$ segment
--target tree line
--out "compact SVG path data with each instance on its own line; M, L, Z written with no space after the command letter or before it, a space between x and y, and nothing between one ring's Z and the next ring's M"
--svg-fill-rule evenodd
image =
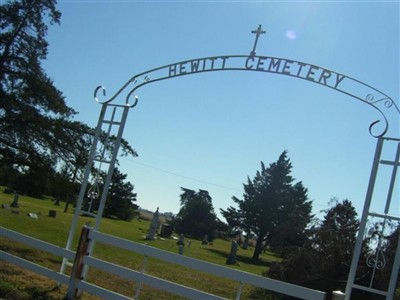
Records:
M48 51L48 43L45 38L49 24L60 24L61 13L56 9L56 0L44 0L38 1L22 0L3 2L0 7L0 165L0 183L17 192L36 197L47 195L67 202L66 210L69 202L75 202L75 198L87 159L95 129L82 122L73 119L77 112L68 106L61 91L56 88L41 66L42 61L46 59ZM111 191L105 214L115 215L116 198L121 199L121 191L125 191L124 212L130 212L138 207L132 202L136 200L136 195L132 192L133 187L117 169L114 173ZM126 140L122 140L122 155L137 156L136 152ZM111 151L115 137L111 136L111 143L106 143L106 133L101 133L100 141L107 152ZM125 219L133 217L119 212L118 215ZM115 192L115 186L121 186L119 193Z
M226 220L226 225L216 217L212 203L212 199L208 192L203 190L193 191L182 187L181 208L174 221L176 231L200 239L206 234L211 240L219 232L236 232L241 231L246 239L252 238L256 241L252 258L256 264L262 252L268 250L280 256L283 261L273 264L263 275L272 278L326 292L328 300L332 298L332 292L338 290L344 291L352 259L356 239L360 224L355 208L349 200L331 199L331 208L324 211L325 215L323 220L318 220L312 213L312 202L308 197L307 190L301 181L295 182L291 174L292 165L286 151L283 151L278 160L267 167L261 161L261 170L257 171L253 179L247 178L247 182L243 184L243 198L231 197L236 206L231 206L226 209L221 209L221 213ZM356 280L358 284L369 286L371 277L374 277L374 285L376 289L386 290L389 282L400 230L400 222L384 223L376 222L371 228L363 245ZM374 239L382 239L381 255L385 257L387 266L375 274L373 268L368 267L366 261L375 255L376 248L372 247ZM287 296L274 295L264 290L255 290L254 295L255 299L294 299ZM381 299L371 294L355 290L352 294L352 299ZM381 229L384 225L387 229L382 237Z

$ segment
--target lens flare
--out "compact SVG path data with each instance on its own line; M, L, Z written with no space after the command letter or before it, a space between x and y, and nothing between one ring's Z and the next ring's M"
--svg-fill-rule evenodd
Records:
M287 30L286 33L287 38L291 39L293 40L297 38L297 35L295 31L293 30Z

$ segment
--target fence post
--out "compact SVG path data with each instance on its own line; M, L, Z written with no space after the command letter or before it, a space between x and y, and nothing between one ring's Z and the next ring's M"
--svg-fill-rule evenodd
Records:
M240 285L238 289L236 294L236 298L234 299L238 300L240 299L243 287L243 283L241 282L240 281Z
M139 296L141 288L141 282L140 279L137 283L136 287L136 291L133 299L136 300L140 299L139 298ZM146 254L143 260L141 270L141 274L145 274L144 273L147 263L148 257Z
M82 229L80 237L78 246L75 257L72 272L70 278L66 300L72 300L79 296L80 292L77 288L77 284L79 280L81 280L82 273L84 266L83 262L83 258L87 255L90 242L89 236L90 230L93 229L86 224Z

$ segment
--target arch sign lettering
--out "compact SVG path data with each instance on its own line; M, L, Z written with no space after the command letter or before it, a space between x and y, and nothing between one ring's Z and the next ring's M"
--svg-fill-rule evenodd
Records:
M349 96L371 106L380 113L381 119L373 122L369 128L370 134L378 139L377 150L374 160L374 166L382 162L379 158L383 139L390 140L398 143L398 154L393 162L384 162L393 166L393 173L389 190L392 195L400 154L400 138L391 139L385 136L390 125L385 113L389 110L393 110L395 114L400 116L400 110L392 98L375 88L358 80L331 70L311 64L284 58L256 55L256 48L259 36L265 33L260 26L252 32L256 35L253 48L249 55L227 55L198 58L177 62L152 69L135 75L130 79L109 99L100 99L99 92L102 91L102 98L106 97L106 89L100 86L95 89L94 96L96 101L103 104L88 160L67 243L66 248L70 250L80 214L90 215L96 218L94 229L99 228L118 151L129 108L137 105L138 97L134 94L138 88L159 81L208 72L227 71L251 71L288 76L324 86ZM349 300L354 279L368 216L379 216L369 211L376 171L373 167L358 237L346 290L346 300ZM400 263L400 241L399 243L389 288L387 294L393 294L398 270ZM106 177L101 194L99 188L100 175L90 173L94 164L99 169L107 165ZM386 220L400 220L400 216L388 216L392 196L387 201L384 212L380 217ZM98 149L102 143L98 143L100 136L103 132L107 133L103 144L110 143L113 152L106 154L104 149ZM125 97L125 102L121 104L112 103L115 99ZM107 108L112 110L111 119L106 119ZM116 139L111 135L112 127L117 128ZM375 269L380 268L379 260L375 258ZM117 109L123 110L119 120L116 113ZM61 272L65 271L67 261L64 259ZM88 182L91 177L93 181L89 190ZM102 129L103 124L109 128ZM89 249L90 254L94 249ZM380 122L380 126L375 126Z
M393 109L400 115L400 110L392 98L375 88L358 80L331 70L311 64L294 60L284 58L256 55L256 47L259 36L264 33L260 25L257 30L252 31L256 36L253 48L249 55L229 55L206 57L177 62L152 69L135 75L125 83L115 95L109 99L103 100L99 99L98 93L101 89L105 97L105 87L99 86L95 89L94 96L96 101L100 103L109 103L116 99L123 91L128 92L125 101L126 105L135 106L137 103L137 96L132 104L130 104L130 98L138 88L151 83L168 79L207 72L226 71L250 71L270 73L288 76L304 80L330 88L359 100L369 105L378 110L382 117L384 122L383 129L376 133L372 133L372 127L380 121L373 122L370 127L370 133L376 137L385 135L389 126L385 113L385 109Z

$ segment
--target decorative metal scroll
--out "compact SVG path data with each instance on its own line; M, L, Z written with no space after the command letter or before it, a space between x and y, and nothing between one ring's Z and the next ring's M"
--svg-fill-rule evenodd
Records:
M369 287L372 288L374 280L376 271L382 270L386 265L386 260L385 255L383 249L386 244L390 243L386 240L385 233L386 226L387 220L384 218L383 222L374 224L372 226L368 231L370 246L374 248L374 250L370 252L366 260L366 263L368 267L372 268L372 275L370 281Z
M384 112L386 109L393 109L400 115L400 110L392 98L373 87L360 81L342 74L315 65L293 60L283 58L264 56L259 56L251 55L229 55L198 58L174 63L149 70L136 75L126 82L116 94L108 99L101 100L98 95L99 90L103 90L103 98L106 94L104 86L99 86L95 89L94 94L95 100L100 103L107 103L111 102L115 99L123 92L128 92L126 99L126 105L133 106L137 104L138 97L133 94L138 88L150 83L182 76L191 75L207 72L220 71L250 71L263 72L284 75L301 79L330 88L359 100L375 108L382 115L382 120L374 121L369 128L370 134L376 137L384 136L388 129L389 124ZM381 121L384 122L383 128L378 134L374 133L372 129ZM135 96L135 101L133 105L129 104L131 96Z
M94 176L94 179L92 185L89 189L87 193L88 203L87 211L90 213L93 212L95 201L99 198L100 194L100 189L99 185L101 181L101 177L99 173L97 171Z

